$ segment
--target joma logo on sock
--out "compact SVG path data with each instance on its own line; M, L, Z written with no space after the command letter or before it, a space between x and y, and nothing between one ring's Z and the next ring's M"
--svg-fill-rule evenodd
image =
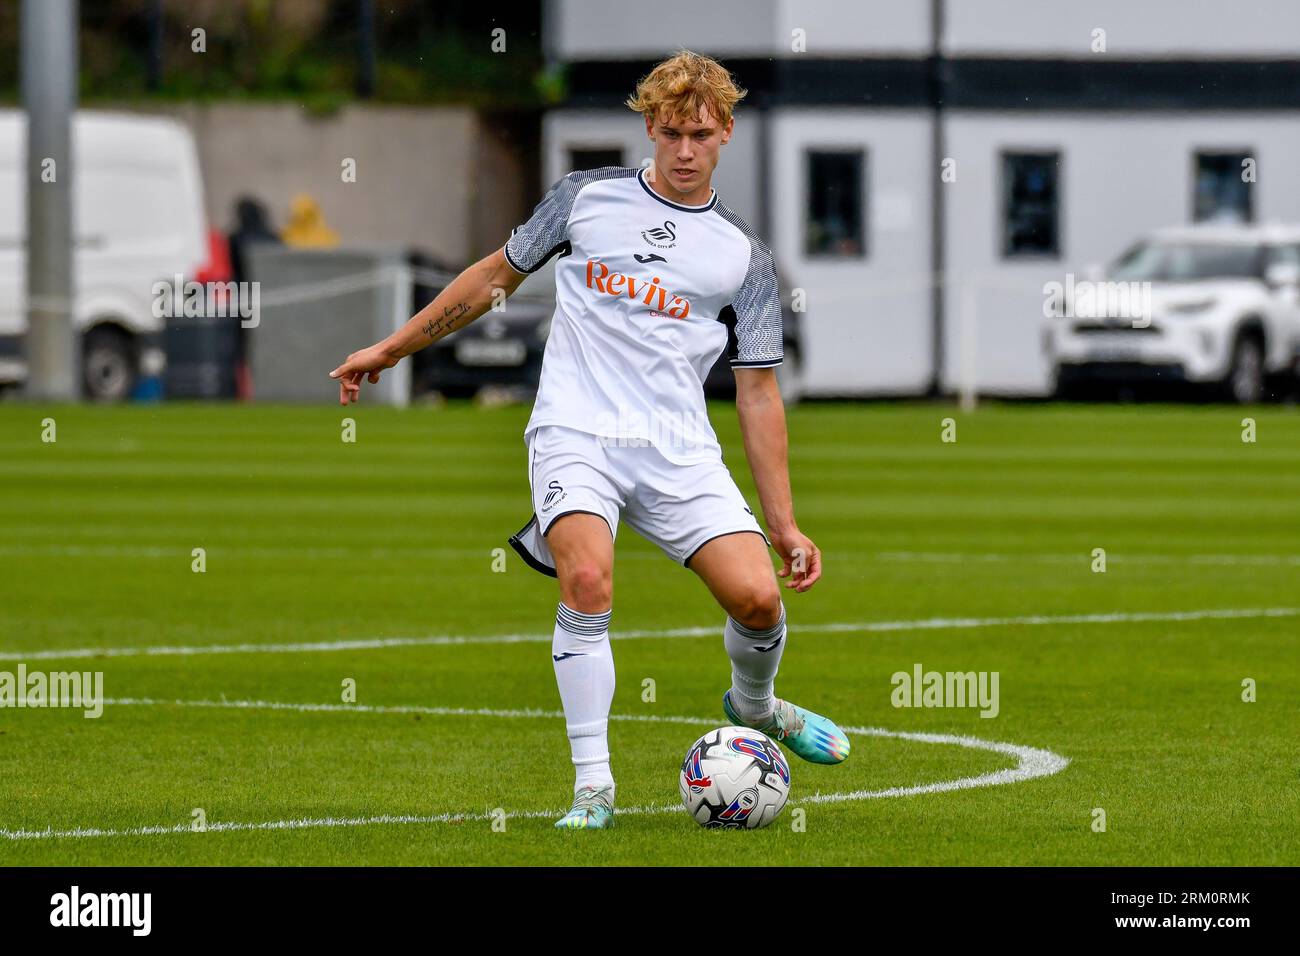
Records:
M980 707L981 718L993 718L999 714L999 672L953 672L923 671L921 663L915 663L912 672L898 671L890 678L894 689L890 696L893 707L954 708Z
M56 927L130 927L134 936L148 936L151 931L151 893L81 893L78 886L73 885L69 893L56 893L51 898L50 925Z

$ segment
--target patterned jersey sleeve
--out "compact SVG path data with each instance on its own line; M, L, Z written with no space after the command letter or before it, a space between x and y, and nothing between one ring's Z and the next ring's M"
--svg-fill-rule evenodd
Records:
M773 257L769 249L756 237L750 234L750 263L742 284L731 304L735 317L735 353L730 360L731 367L773 367L783 362L782 318L777 277Z
M636 168L604 167L596 169L571 172L556 182L537 205L528 221L514 230L505 246L505 256L509 264L518 272L527 274L534 272L556 255L564 255L569 253L568 222L578 195L583 187L594 181L636 174Z

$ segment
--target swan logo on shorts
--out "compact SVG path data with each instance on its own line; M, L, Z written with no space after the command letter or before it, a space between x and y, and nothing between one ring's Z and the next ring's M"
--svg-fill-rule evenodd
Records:
M548 490L544 498L542 508L543 511L549 510L552 506L564 498L567 494L557 480L552 480L548 485Z

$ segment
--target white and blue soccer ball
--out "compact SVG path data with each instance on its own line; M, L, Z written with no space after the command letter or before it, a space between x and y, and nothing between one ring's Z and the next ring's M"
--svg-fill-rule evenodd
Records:
M679 779L679 790L687 812L695 822L708 829L757 829L768 825L779 815L788 798L790 781L789 766L777 743L759 731L744 727L730 726L710 731L692 745L683 762Z

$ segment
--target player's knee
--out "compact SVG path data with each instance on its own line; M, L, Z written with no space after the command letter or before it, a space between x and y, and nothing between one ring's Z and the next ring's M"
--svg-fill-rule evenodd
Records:
M567 605L574 610L586 613L600 613L610 609L612 602L612 580L608 570L599 563L592 561L579 561L566 569L561 582L562 598Z
M782 602L779 590L774 583L748 588L731 613L731 617L738 623L748 628L759 630L767 630L776 626L779 622L782 610Z

